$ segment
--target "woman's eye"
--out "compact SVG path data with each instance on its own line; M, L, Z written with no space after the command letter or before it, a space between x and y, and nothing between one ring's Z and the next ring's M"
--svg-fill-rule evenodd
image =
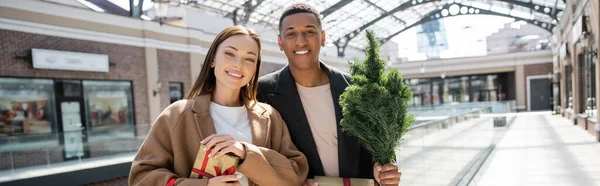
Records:
M225 52L226 55L231 57L235 57L234 56L231 52Z
M245 60L253 63L255 62L255 60L251 58L248 58Z

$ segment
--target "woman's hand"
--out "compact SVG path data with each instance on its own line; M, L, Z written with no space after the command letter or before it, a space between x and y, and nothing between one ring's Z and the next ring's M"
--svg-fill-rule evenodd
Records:
M205 149L202 151L207 151L208 149L212 149L211 153L207 156L217 158L230 152L234 154L239 157L243 160L246 156L246 152L244 147L241 143L237 141L232 137L228 135L220 134L212 134L200 142L205 145Z
M224 176L220 176L214 177L208 180L208 186L240 186L239 179L240 179L240 175L222 175Z

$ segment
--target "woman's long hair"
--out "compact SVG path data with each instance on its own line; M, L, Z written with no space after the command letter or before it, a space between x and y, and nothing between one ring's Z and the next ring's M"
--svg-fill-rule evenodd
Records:
M187 95L185 99L195 99L198 95L211 94L215 90L216 84L216 79L214 70L211 66L211 64L214 59L220 44L227 39L236 35L247 35L256 41L258 48L258 53L256 65L256 70L252 78L249 83L241 88L240 93L240 98L245 104L250 103L256 103L256 95L258 83L259 71L261 63L261 42L257 33L251 30L241 26L232 26L225 29L218 34L212 43L208 51L201 69L199 76ZM250 105L246 105L247 107L251 107Z

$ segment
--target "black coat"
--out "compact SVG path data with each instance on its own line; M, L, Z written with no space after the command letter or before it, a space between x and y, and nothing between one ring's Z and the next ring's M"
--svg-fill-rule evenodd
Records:
M299 150L304 153L308 160L309 166L309 178L316 176L325 176L322 165L300 97L297 90L295 81L288 66L286 66L280 70L264 76L259 79L257 99L261 102L267 103L274 107L281 115L288 127L292 140ZM344 92L345 88L350 85L351 77L347 74L324 64L320 63L321 67L328 75L330 82L331 92L334 102L335 114L337 126L338 140L338 150L339 176L353 178L373 178L373 164L371 156L366 150L359 145L355 137L347 135L341 131L340 122L342 118L342 111L339 102L340 95Z

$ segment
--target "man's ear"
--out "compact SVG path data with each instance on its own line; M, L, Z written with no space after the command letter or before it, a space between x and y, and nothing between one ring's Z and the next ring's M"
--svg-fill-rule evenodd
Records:
M280 35L277 36L278 40L278 44L281 52L282 50L283 52L283 45Z
M324 30L322 31L321 42L321 46L324 47L325 47L326 41L326 31Z

